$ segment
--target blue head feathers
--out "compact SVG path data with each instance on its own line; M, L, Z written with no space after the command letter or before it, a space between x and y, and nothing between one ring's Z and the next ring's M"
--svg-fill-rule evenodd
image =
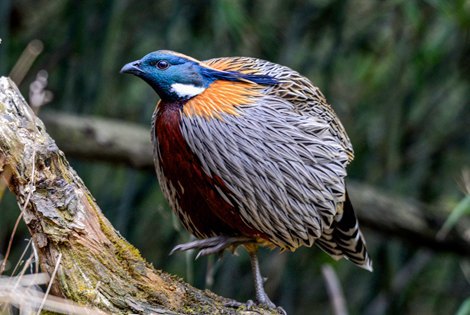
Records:
M121 73L128 73L133 74L141 78L149 84L159 95L162 100L173 101L188 99L202 93L210 84L216 80L236 81L248 81L263 85L274 85L278 82L272 77L263 75L245 74L233 71L221 71L201 65L199 61L190 57L170 51L162 50L147 54L141 59L127 64L121 69Z

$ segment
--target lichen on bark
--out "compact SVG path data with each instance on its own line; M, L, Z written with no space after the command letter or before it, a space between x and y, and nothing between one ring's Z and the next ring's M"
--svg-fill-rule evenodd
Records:
M208 291L202 291L192 287L176 277L154 269L152 265L144 260L138 250L124 239L113 227L103 214L93 197L77 174L71 167L53 139L48 135L42 122L34 114L10 78L1 77L0 82L0 174L9 179L9 188L16 195L24 219L38 252L41 269L45 272L52 274L60 256L60 264L52 288L52 293L85 305L93 306L107 312L116 313L195 314L271 314L269 310L255 307L251 310L235 309L224 306L228 300Z

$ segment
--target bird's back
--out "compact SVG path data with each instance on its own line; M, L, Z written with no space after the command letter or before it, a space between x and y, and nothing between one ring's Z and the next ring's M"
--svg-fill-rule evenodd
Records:
M354 156L352 145L350 140L342 124L332 108L327 102L320 89L313 85L310 80L300 74L296 71L284 66L260 59L248 57L225 57L221 58L216 58L204 61L204 63L215 68L227 71L235 71L272 76L277 79L279 83L269 89L269 93L287 101L293 104L294 110L304 115L321 117L324 121L329 123L331 131L337 138L347 153L349 162L353 160Z

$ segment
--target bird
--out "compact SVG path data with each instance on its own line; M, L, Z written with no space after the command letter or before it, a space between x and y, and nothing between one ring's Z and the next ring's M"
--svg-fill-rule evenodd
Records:
M195 237L193 241L176 246L172 252L191 250L198 250L197 256L223 253L225 249L233 251L239 246L243 246L249 254L253 273L257 304L271 308L277 307L266 294L257 256L258 248L265 247L282 251L293 251L303 246L310 247L315 245L337 260L345 258L360 267L372 272L372 261L366 248L366 243L345 186L346 167L354 158L353 147L344 127L321 91L308 79L289 67L251 57L223 57L200 61L184 54L168 50L157 50L123 66L120 72L134 75L144 80L160 96L152 120L152 138L155 168L161 189L170 206L185 228Z

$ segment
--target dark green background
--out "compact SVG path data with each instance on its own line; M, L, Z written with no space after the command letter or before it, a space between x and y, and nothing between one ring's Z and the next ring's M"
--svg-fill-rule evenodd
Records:
M199 59L240 55L257 57L286 65L301 72L319 86L342 120L354 144L356 158L348 170L350 177L390 192L417 199L450 212L464 196L458 184L462 170L469 165L470 145L470 61L470 2L465 0L323 1L123 1L0 0L0 75L7 75L28 43L35 38L44 42L44 50L21 85L24 95L40 68L49 72L49 88L54 94L54 100L46 108L86 115L116 118L148 125L157 97L142 80L118 74L122 65L151 51L164 48L179 51ZM340 278L351 314L376 314L372 307L382 293L385 298L384 314L454 314L470 292L468 261L455 255L430 252L432 256L417 273L409 273L410 281L404 290L394 291L393 286L399 272L406 266L413 266L420 249L389 236L366 230L366 236L376 271L372 274L359 269L346 261L334 262L317 248L303 248L293 254L263 251L261 257L262 270L269 278L266 287L271 297L291 314L332 314L320 267L325 262L333 264ZM215 263L215 280L211 288L218 294L243 300L255 297L247 254L240 250L238 258L228 255L220 262L204 258L192 263L192 257L181 254L167 256L171 247L190 238L179 226L162 197L154 174L111 164L70 159L72 164L96 198L106 215L127 239L141 250L142 254L158 268L179 275L199 288L206 287L205 275L208 263ZM0 253L4 253L18 210L11 195L0 202ZM26 243L25 226L15 236L13 262L18 257Z

